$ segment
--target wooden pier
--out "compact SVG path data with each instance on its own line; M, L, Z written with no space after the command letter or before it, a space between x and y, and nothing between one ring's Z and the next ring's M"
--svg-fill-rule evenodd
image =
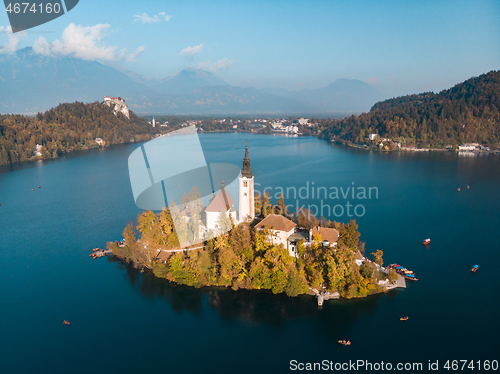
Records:
M309 288L310 291L316 296L319 308L320 306L321 308L325 300L335 299L339 299L341 295L337 292L335 292L331 293L327 291L320 292L317 290L313 288Z

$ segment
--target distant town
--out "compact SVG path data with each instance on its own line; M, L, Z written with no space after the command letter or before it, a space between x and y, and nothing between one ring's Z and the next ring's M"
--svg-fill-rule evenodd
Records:
M147 117L150 125L154 128L176 128L190 126L196 126L199 132L239 132L272 133L290 135L317 135L318 126L318 122L307 118L251 118L239 118L235 117L217 118L189 119L187 117L159 116Z

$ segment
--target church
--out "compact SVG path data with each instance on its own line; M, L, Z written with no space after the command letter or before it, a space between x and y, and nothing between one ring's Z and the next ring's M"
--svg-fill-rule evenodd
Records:
M217 231L221 231L221 214L225 213L227 217L231 217L234 224L236 225L246 220L252 221L255 217L254 194L254 176L251 169L248 148L248 144L245 147L245 155L243 161L243 168L238 183L238 191L239 195L238 204L238 211L234 206L235 202L226 190L224 181L222 181L220 191L211 202L206 209L206 226L207 230Z

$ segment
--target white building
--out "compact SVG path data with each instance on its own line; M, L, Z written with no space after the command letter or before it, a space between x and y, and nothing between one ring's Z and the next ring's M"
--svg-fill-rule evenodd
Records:
M321 227L317 226L319 227L315 227L310 230L310 239L311 243L312 241L316 235L320 235L322 240L322 246L327 247L336 247L339 236L339 232L335 229L333 228Z
M374 141L372 140L376 140L375 139L377 135L378 134L369 134L369 140Z
M36 144L34 152L35 156L42 156L41 149L42 151L42 145Z
M239 181L239 223L247 219L251 221L255 218L254 193L254 177L251 170L250 164L250 160L248 152L248 147L246 144L245 151L245 155L243 161L243 167Z
M99 146L103 146L104 142L102 138L96 138L95 141Z
M465 143L467 144L460 145L458 148L459 151L473 151L479 148L479 144L475 143Z
M234 224L240 223L248 219L251 221L255 218L254 193L254 178L250 166L250 160L248 152L248 147L246 144L245 151L245 155L243 161L243 169L239 178L239 198L238 215L237 217L234 201L225 189L224 180L222 182L220 191L205 210L206 214L206 226L207 230L212 230L216 231L220 229L221 214L225 213L228 217L231 216Z
M217 231L221 228L221 219L222 213L225 213L228 218L231 216L234 224L238 223L237 222L236 212L234 206L234 202L230 195L225 189L224 181L222 181L221 188L220 192L216 196L205 210L206 214L206 226L208 230L212 230Z
M294 232L296 224L282 215L270 214L254 227L258 230L268 229L270 233L268 241L273 244L278 245L282 244L286 249L287 245L287 240Z
M309 119L304 118L300 118L298 121L299 124L302 125L307 125L309 120Z
M152 122L151 122L153 129L155 127L156 123L154 116L153 117Z

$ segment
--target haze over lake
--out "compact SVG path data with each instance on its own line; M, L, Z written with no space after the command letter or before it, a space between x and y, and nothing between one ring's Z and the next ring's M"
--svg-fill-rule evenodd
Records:
M500 207L500 160L498 155L463 157L447 152L393 153L367 152L333 145L313 137L294 138L234 133L230 134L199 134L208 163L229 162L240 166L247 140L257 190L308 186L377 188L377 199L347 199L351 205L363 205L365 214L356 218L367 254L381 248L386 264L396 262L416 271L420 280L404 289L356 300L327 301L320 311L313 296L292 298L267 292L206 288L200 289L171 285L109 259L92 260L88 255L94 247L104 247L107 241L121 239L122 229L141 212L134 204L127 168L127 158L138 144L115 146L109 149L71 154L57 160L0 167L0 266L1 324L0 357L2 373L113 373L117 372L222 373L288 372L290 359L303 362L365 360L373 362L422 362L426 369L428 360L498 360L500 324L498 318L500 284L498 280ZM295 200L285 198L287 204L322 206L318 197ZM337 345L339 338L353 341L351 348ZM352 217L332 215L328 218L348 222ZM427 236L433 240L427 249L420 244ZM481 268L476 275L468 271L476 263ZM344 198L322 204L347 204ZM403 314L411 317L406 323L398 321ZM66 318L72 326L60 325Z

